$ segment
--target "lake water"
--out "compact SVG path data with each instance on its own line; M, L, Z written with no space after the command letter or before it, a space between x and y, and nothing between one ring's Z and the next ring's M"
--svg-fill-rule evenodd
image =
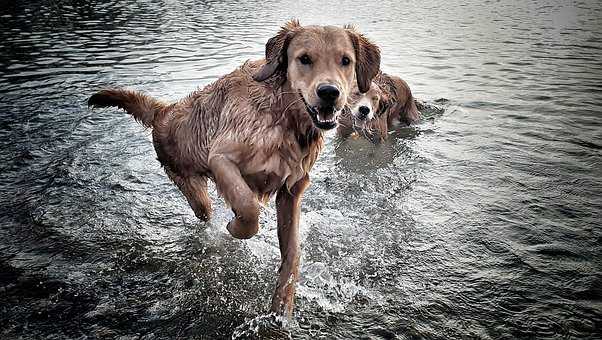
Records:
M273 202L261 212L262 231L250 241L233 240L224 227L232 215L212 189L216 217L209 223L198 223L187 203L159 166L147 130L118 110L89 110L84 103L93 92L105 86L127 86L173 101L227 73L246 60L261 58L266 42L288 18L300 18L302 24L354 24L382 48L382 70L406 79L416 97L444 108L443 112L426 112L420 125L395 131L387 142L376 146L362 140L340 141L331 133L311 176L313 183L304 198L301 228L303 257L295 314L287 335L297 339L596 339L602 338L602 3L598 1L346 1L156 1L9 1L0 5L0 333L2 339L118 338L123 339L223 339L254 325L268 309L279 261Z

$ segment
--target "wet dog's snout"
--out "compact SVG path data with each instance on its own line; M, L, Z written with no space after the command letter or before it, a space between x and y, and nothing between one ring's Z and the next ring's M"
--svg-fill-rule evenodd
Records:
M332 105L334 105L334 104L340 95L340 93L339 89L335 85L329 84L321 84L317 87L316 92L317 96L325 103Z
M367 118L367 117L370 112L370 108L366 106L360 106L358 109L359 112L358 117L358 118L363 120Z

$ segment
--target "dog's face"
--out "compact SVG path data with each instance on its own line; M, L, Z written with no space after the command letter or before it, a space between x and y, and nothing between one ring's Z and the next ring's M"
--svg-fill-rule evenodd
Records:
M326 130L336 127L338 115L348 101L353 84L357 82L359 91L364 92L369 91L371 80L377 75L380 65L380 53L378 48L350 27L340 28L329 26L311 26L303 27L296 21L291 21L284 26L277 36L270 39L266 46L266 65L254 76L255 80L262 81L276 74L286 78L291 91L298 94L315 127Z
M378 116L377 113L382 113L381 104L385 104L382 100L383 94L380 88L377 84L373 83L372 84L368 92L362 93L356 88L353 91L349 101L349 105L353 118L355 122L363 123L368 122Z
M330 129L335 127L338 114L347 101L351 86L354 81L355 50L346 32L342 29L331 27L309 27L298 33L289 45L287 53L288 57L287 78L291 85L292 90L298 92L303 99L305 105L316 126L323 129Z

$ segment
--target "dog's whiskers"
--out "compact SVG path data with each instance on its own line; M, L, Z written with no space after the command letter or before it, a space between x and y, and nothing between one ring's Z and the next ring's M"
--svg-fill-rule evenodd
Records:
M281 115L276 122L277 124L281 122L284 118L286 113L292 105L293 105L304 99L301 97L300 97L290 103L289 104L282 113ZM296 92L291 92L294 93Z
M283 91L279 93L283 95L286 94L296 94L299 92L295 91Z
M287 106L283 112L283 115L286 114L286 113L291 106L303 100L302 96L301 98L299 98L293 101Z

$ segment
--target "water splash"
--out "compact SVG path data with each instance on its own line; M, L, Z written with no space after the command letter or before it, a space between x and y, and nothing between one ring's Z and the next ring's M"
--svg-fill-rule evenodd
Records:
M290 332L287 328L289 323L285 317L272 313L260 315L251 319L246 320L243 324L239 325L234 331L232 335L232 340L241 340L245 339L254 340L254 339L279 340L292 339L292 336Z

